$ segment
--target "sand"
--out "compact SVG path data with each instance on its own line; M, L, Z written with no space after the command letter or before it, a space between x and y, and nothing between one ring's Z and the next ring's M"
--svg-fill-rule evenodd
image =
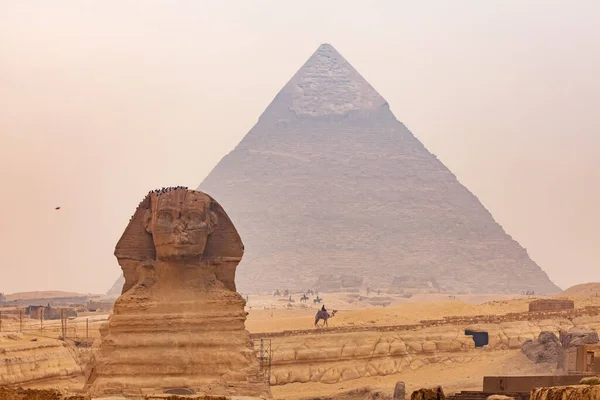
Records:
M320 294L324 300L322 304L300 303L298 294L292 295L294 302L280 301L281 298L268 295L250 295L247 307L248 315L246 326L251 333L279 332L289 330L313 329L314 317L317 310L325 303L328 310L338 309L337 315L329 321L329 327L360 326L373 326L415 324L422 320L433 320L451 316L499 315L528 311L528 303L538 297L495 295L458 295L454 296L431 294L416 295L409 299L396 295L369 296L373 299L386 299L392 303L386 307L370 305L367 301L359 302L353 299L354 295L345 293ZM82 335L85 331L86 318L89 322L89 336L98 337L97 330L101 322L106 321L109 313L85 313L85 315L68 321L69 326L76 328L78 335ZM600 297L572 297L575 301L575 307L600 306ZM4 313L3 318L4 328L16 329L17 325L16 316ZM45 320L43 324L45 329L59 333L60 320ZM25 322L27 330L39 329L39 320L27 318Z
M326 294L320 294L329 310L338 309L337 315L328 322L330 327L353 327L411 324L424 320L441 319L448 316L500 315L508 313L528 311L528 302L536 298L523 296L463 295L452 296L442 295L415 295L409 299L396 295L370 296L362 301L357 301L355 294L340 293ZM420 387L441 384L447 393L462 390L481 390L483 375L549 374L554 372L547 366L534 365L517 350L488 351L483 349L477 349L468 353L469 361L449 364L429 364L417 369L394 375L356 379L335 384L311 383L298 383L271 387L275 398L292 400L315 396L331 395L365 387L392 391L397 380L406 381L408 393ZM291 295L295 302L281 301L279 297L265 294L249 296L247 307L249 313L246 326L251 333L278 332L288 330L313 329L314 314L321 304L299 303L299 294ZM69 321L69 327L75 327L80 336L87 318L90 337L98 338L98 326L109 317L107 313L96 313ZM576 308L600 305L600 297L573 297ZM44 321L45 331L51 336L59 331L60 321ZM62 388L75 389L81 382L81 378L73 377L58 385ZM26 386L40 388L49 387L47 382L39 381ZM387 306L373 306L371 302L388 302ZM27 323L33 330L38 322L32 320ZM4 324L5 328L16 323L8 320ZM57 382L52 382L52 387L57 387Z
M528 303L534 299L524 296L512 297L501 295L465 295L461 296L433 295L416 295L409 299L391 295L383 295L379 297L391 299L392 304L385 307L369 305L365 302L349 301L349 295L341 293L321 294L328 310L338 309L337 315L329 321L329 327L356 326L372 326L414 324L422 320L440 319L449 316L499 315L528 311ZM255 333L277 332L287 330L313 329L314 317L321 304L299 303L299 296L292 296L295 301L290 308L287 301L279 301L279 298L267 295L249 296L248 309L249 313L246 326L249 331ZM575 307L600 306L600 298L575 298Z

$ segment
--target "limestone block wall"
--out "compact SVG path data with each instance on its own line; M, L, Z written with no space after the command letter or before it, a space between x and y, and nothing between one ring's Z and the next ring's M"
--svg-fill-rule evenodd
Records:
M567 299L539 299L533 301L529 303L529 311L532 312L554 311L559 310L571 310L575 308L574 301Z
M10 385L24 383L34 380L65 377L83 373L81 367L77 364L75 356L63 342L55 339L41 339L37 341L33 341L15 334L4 334L0 339L0 385Z
M489 343L486 350L519 349L526 340L536 338L541 331L552 331L558 334L559 329L567 329L574 326L585 326L596 330L600 330L600 316L589 316L577 320L561 319L551 319L535 321L511 321L499 323L477 323L466 325L443 325L420 328L411 328L407 326L389 327L376 327L360 329L325 330L286 332L268 335L254 334L252 338L269 337L273 351L272 360L271 385L281 385L297 382L311 382L334 383L369 376L379 376L395 374L408 369L415 370L429 363L458 363L470 361L481 349L476 350L472 336L465 336L465 330L488 333Z

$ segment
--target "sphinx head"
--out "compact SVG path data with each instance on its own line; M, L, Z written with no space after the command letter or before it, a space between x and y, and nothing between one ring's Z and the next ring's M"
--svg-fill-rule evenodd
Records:
M179 189L155 193L151 197L151 207L144 212L144 227L152 236L156 252L156 259L164 259L203 258L209 236L214 232L218 223L218 216L212 209L212 199L204 193L185 189Z
M126 282L123 289L123 294L142 280L148 275L146 269L152 269L155 260L186 260L193 264L198 261L208 261L219 264L218 277L225 285L235 291L234 276L236 267L243 255L244 247L239 235L232 222L219 203L210 196L202 192L183 188L173 188L151 191L140 203L115 248L115 254L123 271Z

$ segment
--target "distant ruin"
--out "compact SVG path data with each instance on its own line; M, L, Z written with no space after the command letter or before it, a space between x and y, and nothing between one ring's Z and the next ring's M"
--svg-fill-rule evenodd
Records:
M180 188L150 192L137 209L116 247L115 254L126 278L123 293L117 300L107 325L101 332L102 342L86 372L87 385L92 396L114 395L133 396L160 394L177 389L178 393L194 393L210 395L262 396L270 398L270 389L260 369L244 324L247 314L244 310L245 300L236 292L235 281L236 268L243 255L243 244L229 217L218 203L205 193Z
M34 319L54 320L61 319L61 317L77 317L77 311L71 307L53 307L49 304L45 306L40 305L36 306L32 305L25 308L25 314L29 316L29 318Z
M395 277L391 283L388 292L391 293L439 293L444 291L434 277L424 277L405 275L406 276Z
M349 275L320 275L314 284L314 286L318 291L325 292L358 292L361 288L364 280L362 277Z
M530 302L528 307L530 312L558 311L561 310L573 310L575 307L574 301L567 299L539 299Z

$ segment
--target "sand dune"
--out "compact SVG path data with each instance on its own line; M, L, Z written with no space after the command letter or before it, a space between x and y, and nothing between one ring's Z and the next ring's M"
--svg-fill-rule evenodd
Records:
M74 297L87 296L87 294L83 294L75 292L57 291L32 291L30 292L19 292L5 295L7 301L21 300L25 300L47 298Z
M591 283L586 283L573 286L567 289L561 293L561 296L566 297L600 297L600 282L589 282Z

